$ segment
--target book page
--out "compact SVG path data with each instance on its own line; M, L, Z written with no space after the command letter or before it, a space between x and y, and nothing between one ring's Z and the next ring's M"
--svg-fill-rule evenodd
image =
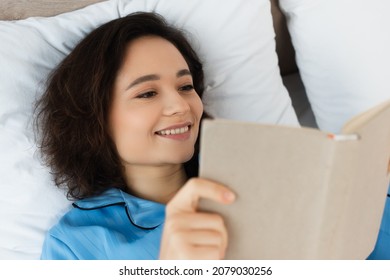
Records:
M371 119L385 110L389 110L390 106L390 100L387 101L383 102L376 106L354 117L347 122L344 126L342 130L343 135L344 134L350 134L354 133L357 128L363 125ZM390 124L390 118L389 120L389 126Z

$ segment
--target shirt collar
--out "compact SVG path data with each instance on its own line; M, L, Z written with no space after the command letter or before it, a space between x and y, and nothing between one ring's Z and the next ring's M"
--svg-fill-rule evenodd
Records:
M74 206L82 210L93 210L105 207L121 204L125 205L130 222L139 227L147 229L151 229L163 224L165 217L165 205L133 196L116 188L112 188L97 196L83 199L73 203Z

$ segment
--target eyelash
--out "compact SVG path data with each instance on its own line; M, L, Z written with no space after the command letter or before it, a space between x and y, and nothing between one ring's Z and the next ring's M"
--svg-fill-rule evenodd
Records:
M185 85L179 88L180 91L191 91L195 88L194 87L192 84L189 84Z
M148 91L150 92L146 92L138 95L135 97L141 99L146 99L151 98L157 95L157 93L153 91Z
M148 99L153 97L157 95L158 94L154 91L150 91L143 93L136 96L136 98L143 99ZM194 90L194 86L191 84L187 84L189 85L185 85L179 88L179 91L189 92L193 90Z

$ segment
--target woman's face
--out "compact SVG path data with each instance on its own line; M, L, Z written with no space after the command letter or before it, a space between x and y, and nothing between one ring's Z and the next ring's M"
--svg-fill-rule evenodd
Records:
M165 39L155 36L145 36L133 41L128 45L124 62L117 75L114 85L112 103L109 115L109 125L111 136L115 144L120 157L124 165L141 165L154 166L170 164L180 164L189 160L193 155L194 147L198 134L200 120L203 110L203 106L200 98L194 89L191 73L185 60L175 46Z

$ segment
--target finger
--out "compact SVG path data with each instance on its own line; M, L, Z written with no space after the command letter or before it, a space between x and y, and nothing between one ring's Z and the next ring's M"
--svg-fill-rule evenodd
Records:
M161 254L159 259L172 259L193 260L215 260L222 259L225 255L225 251L223 251L217 246L199 246L187 244L175 250L171 251L167 254Z
M219 214L213 213L195 212L197 213L187 212L183 212L185 213L180 213L170 216L170 218L166 220L164 227L174 230L177 230L185 228L192 229L206 229L219 230L225 228L224 220Z
M185 234L191 232L198 233L196 232L208 231L213 232L219 235L221 239L221 244L223 248L226 248L228 241L228 235L226 227L223 219L220 215L211 213L198 213L179 213L172 216L166 220L164 227L164 232L166 232L168 236L173 237L177 232L179 237L183 237L183 233ZM187 243L192 241L190 239Z
M192 260L216 260L223 259L225 255L225 252L221 252L220 248L219 248L215 246L193 246L189 249L192 250L187 254L186 255L185 259Z
M198 178L192 178L185 184L168 204L167 207L167 213L171 213L183 211L187 211L192 212L196 211L200 198L204 198L208 199L224 204L228 204L234 201L235 197L235 194L225 186L216 182L209 180Z
M212 246L217 247L221 249L225 249L226 245L223 234L222 233L218 231L208 230L198 230L194 231L190 231L183 233L186 236L183 238L186 238L192 246Z

